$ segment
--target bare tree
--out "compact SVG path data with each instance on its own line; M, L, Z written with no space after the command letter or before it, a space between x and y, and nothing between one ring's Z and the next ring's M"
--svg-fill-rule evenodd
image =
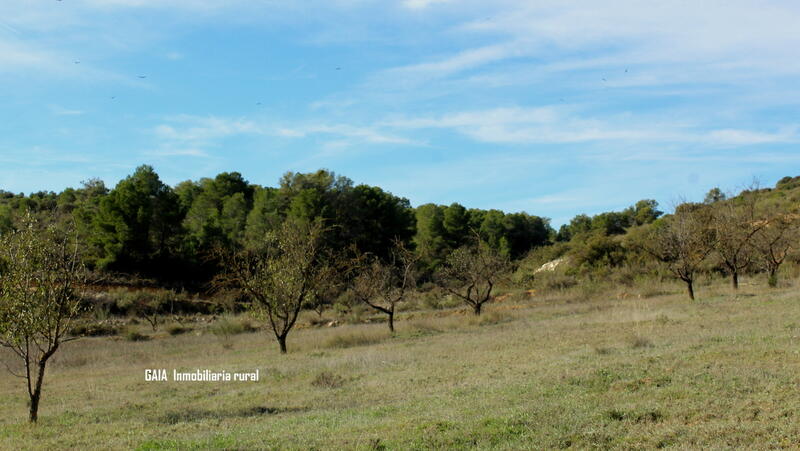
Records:
M390 331L394 333L394 317L397 305L405 300L406 294L416 286L416 267L420 257L410 250L400 241L395 241L391 254L391 262L383 263L377 258L367 258L362 256L356 264L357 274L353 281L351 290L355 298L376 310L388 315L388 324Z
M750 190L742 193L736 198L721 202L713 203L710 224L714 234L714 248L722 263L729 272L733 289L737 290L739 286L739 274L752 263L752 256L750 243L753 238L766 223L757 219L755 205L757 196L755 190Z
M780 267L784 262L800 237L798 233L800 229L800 215L785 213L773 213L768 219L763 219L758 231L752 238L750 244L754 251L759 262L767 272L769 286L773 287L777 286L777 274Z
M287 219L276 231L268 233L258 247L222 254L225 271L218 279L217 284L237 287L254 301L251 305L251 310L256 317L265 318L273 331L279 344L281 354L287 352L286 339L294 325L303 306L309 303L327 273L325 256L322 247L322 237L325 230L321 223Z
M67 337L71 322L79 314L80 302L76 289L82 284L85 272L78 257L78 248L76 236L72 230L59 229L54 225L43 227L28 213L18 230L8 233L0 238L0 345L8 348L21 360L22 372L9 368L12 374L26 380L29 399L29 421L35 423L38 418L38 410L47 363L63 343L72 339Z
M506 273L511 268L507 257L502 256L498 251L490 247L487 243L476 236L474 244L456 249L447 257L442 267L436 275L439 284L448 292L456 296L472 307L475 315L480 315L483 304L490 300L492 291L496 284Z
M695 299L694 288L693 284L703 262L713 250L713 238L712 231L707 227L708 214L704 206L684 203L678 206L672 216L666 217L655 222L647 235L640 244L642 249L666 266L675 277L686 283L688 295L691 300Z

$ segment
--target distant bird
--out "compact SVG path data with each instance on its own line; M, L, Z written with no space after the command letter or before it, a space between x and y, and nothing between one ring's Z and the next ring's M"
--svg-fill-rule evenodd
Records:
M144 79L148 76L144 75L139 75L138 78L140 79Z
M625 72L626 73L628 73L628 69L626 67Z
M607 81L606 78L602 78L602 82L603 80L604 82Z
M336 67L336 70L341 70L341 67Z
M257 102L256 105L262 105L262 103L261 102Z
M80 61L76 60L75 62L74 60L74 64L80 64ZM57 0L60 1L62 0Z
M116 98L115 96L112 96L110 97L112 100ZM57 0L60 1L62 0Z

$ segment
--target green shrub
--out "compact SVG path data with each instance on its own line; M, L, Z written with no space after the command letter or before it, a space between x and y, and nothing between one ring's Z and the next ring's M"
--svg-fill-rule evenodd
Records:
M126 331L124 336L126 340L134 342L146 341L150 339L149 335L142 334L134 329L130 329Z
M223 316L216 320L208 329L213 334L219 336L230 336L257 331L259 328L253 321L248 318L236 318L228 316Z
M541 272L536 275L536 281L535 286L542 292L546 293L565 290L576 286L578 283L577 277L573 275L568 275L560 272Z
M73 336L108 336L115 335L119 332L119 328L113 325L105 323L85 323L76 325L71 329L70 334Z
M169 334L173 336L180 335L191 331L192 329L190 327L186 327L177 323L169 324L166 329Z

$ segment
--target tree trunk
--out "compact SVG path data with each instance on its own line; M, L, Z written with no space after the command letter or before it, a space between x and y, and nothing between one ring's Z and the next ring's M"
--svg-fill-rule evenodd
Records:
M693 281L691 280L685 280L687 287L688 294L690 299L693 301L695 300L695 296L693 288Z
M279 343L280 349L281 354L285 354L287 353L286 340L286 335L281 335L276 337Z
M734 290L738 290L739 286L738 277L738 271L734 271L732 274L732 286Z
M395 312L392 311L388 312L388 323L390 331L390 332L394 333L395 332L394 323L394 313Z
M768 283L769 287L775 288L777 285L778 280L777 279L777 268L770 268L769 271L769 276Z
M38 411L41 394L42 385L45 371L46 361L39 361L38 375L34 389L33 393L30 396L29 423L36 423L38 419Z
M474 313L477 317L478 316L481 314L482 303L477 303L473 305Z
M32 423L36 423L38 419L38 410L40 395L40 393L36 393L32 395L31 394L30 399L29 422Z

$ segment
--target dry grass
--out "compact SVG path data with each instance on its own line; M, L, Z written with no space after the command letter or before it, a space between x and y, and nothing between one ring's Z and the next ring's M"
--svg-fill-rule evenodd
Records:
M391 337L384 323L305 328L289 334L289 355L279 355L273 336L265 332L230 335L231 349L220 349L218 337L196 331L174 336L163 334L143 342L94 336L64 345L48 371L38 427L25 425L25 395L21 381L3 372L0 376L0 397L4 402L4 413L0 418L0 449L381 449L680 448L791 448L800 442L799 400L795 389L800 383L800 301L794 281L788 289L767 290L763 285L745 285L737 296L724 285L703 286L697 303L684 299L683 293L621 299L613 294L578 301L563 294L487 305L483 322L462 309L404 313L397 322L398 333ZM204 383L144 382L145 368L261 371L261 381L252 383Z

